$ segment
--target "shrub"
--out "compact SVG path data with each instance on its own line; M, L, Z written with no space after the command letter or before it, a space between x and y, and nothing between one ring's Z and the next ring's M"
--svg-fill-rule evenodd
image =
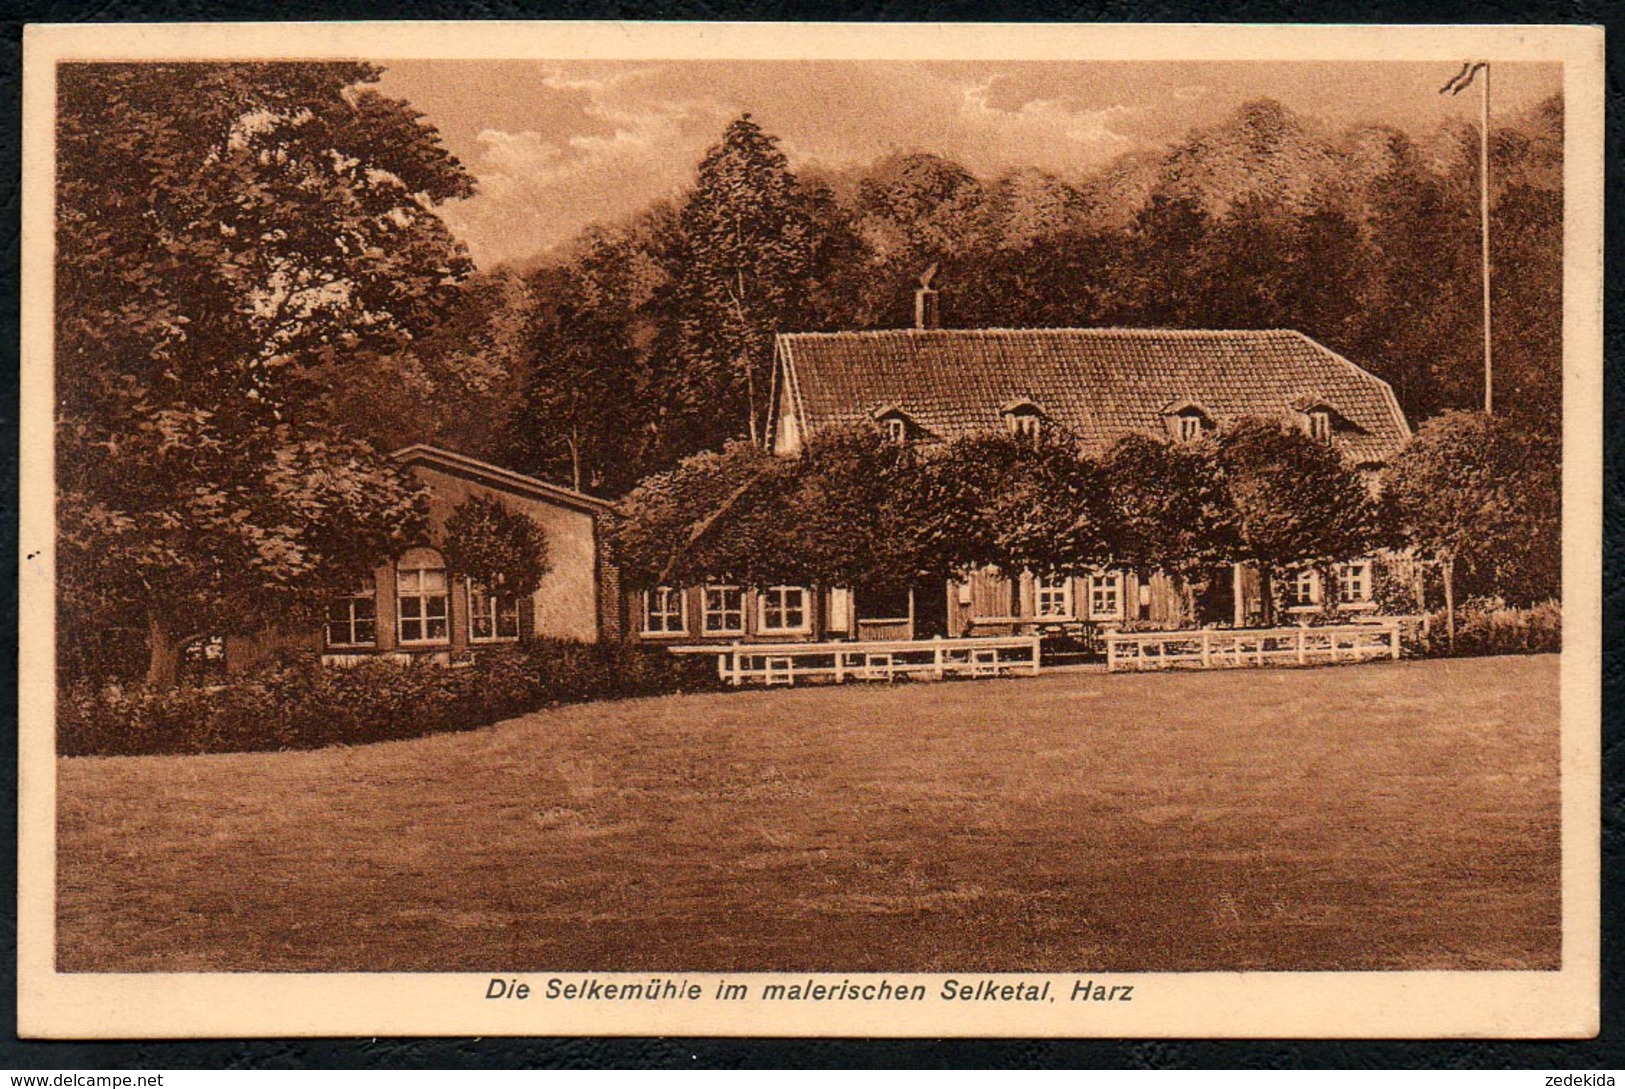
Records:
M1560 652L1562 624L1561 607L1557 601L1542 602L1527 608L1509 607L1498 599L1473 599L1462 604L1456 611L1456 657ZM1445 656L1450 655L1446 615L1442 610L1429 614L1428 632L1419 649L1426 656Z
M593 645L546 639L523 647L482 651L474 661L449 668L374 660L346 668L327 668L308 663L284 666L222 686L151 689L74 685L63 690L58 702L58 749L65 755L121 755L300 749L391 740L474 728L553 704L718 688L710 658L678 659L659 651L617 644Z

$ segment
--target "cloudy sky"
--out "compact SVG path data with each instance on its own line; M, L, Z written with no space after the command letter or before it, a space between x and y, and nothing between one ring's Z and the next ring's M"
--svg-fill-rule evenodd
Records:
M793 166L853 167L894 151L927 151L951 157L983 176L1030 164L1070 177L1084 176L1125 152L1163 145L1219 121L1249 98L1273 97L1301 115L1337 128L1356 122L1385 122L1424 134L1451 117L1477 117L1478 87L1452 98L1436 92L1455 73L1451 65L1398 63L892 62L502 62L390 61L381 89L424 112L479 181L479 195L442 211L483 267L534 256L597 221L616 221L690 183L696 163L731 119L746 111L780 140ZM1561 89L1560 67L1498 63L1494 72L1494 108L1511 114Z

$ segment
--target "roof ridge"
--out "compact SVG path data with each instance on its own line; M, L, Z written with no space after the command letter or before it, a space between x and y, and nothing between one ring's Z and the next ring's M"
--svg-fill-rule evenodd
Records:
M518 486L549 494L559 499L597 508L607 508L614 505L609 501L564 485L558 484L455 451L425 443L415 443L393 451L388 456L392 459L406 464L417 458L460 467L466 471L477 473Z
M1253 329L1194 329L1151 327L1112 326L1076 327L1061 326L1057 327L992 327L968 329L934 329L926 330L909 328L861 330L803 331L778 332L775 336L785 338L843 338L889 336L979 336L1003 334L1097 334L1186 337L1205 336L1245 337L1292 336L1319 343L1296 329L1287 328Z

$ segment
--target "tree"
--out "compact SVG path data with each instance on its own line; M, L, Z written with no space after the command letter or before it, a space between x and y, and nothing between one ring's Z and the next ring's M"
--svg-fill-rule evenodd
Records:
M1264 625L1274 620L1273 577L1281 569L1306 565L1322 566L1354 559L1370 550L1378 537L1375 503L1358 473L1344 465L1333 446L1273 420L1245 419L1221 431L1217 437L1218 459L1237 533L1235 558L1255 563L1259 568Z
M380 70L358 63L64 65L59 74L56 352L62 637L112 616L137 617L148 630L150 683L172 683L180 641L192 631L257 624L262 616L298 612L336 590L351 589L374 564L422 531L423 508L417 487L333 414L333 388L345 379L344 361L397 354L433 321L471 265L432 207L472 193L472 182L417 113L367 88Z
M1109 506L1104 479L1097 465L1080 455L1069 437L1052 433L1038 439L991 431L955 440L923 462L916 487L909 492L909 515L917 529L924 566L929 573L943 578L989 564L1010 572L1029 570L1043 574L1078 574L1104 565L1113 555Z
M1145 574L1159 569L1188 581L1234 553L1237 541L1234 515L1213 442L1175 443L1142 435L1129 435L1115 443L1102 461L1111 500L1117 562Z
M1454 647L1457 590L1461 581L1483 596L1495 594L1515 604L1527 604L1557 596L1561 574L1560 446L1541 432L1527 432L1500 418L1466 411L1448 413L1427 422L1385 472L1384 505L1403 543L1442 567L1448 638Z
M719 453L706 452L686 458L673 469L647 477L618 503L607 538L624 581L634 588L695 585L726 577L750 584L778 574L784 564L799 562L787 546L783 519L774 517L796 463L775 457L752 444L735 441Z
M508 507L498 499L472 495L456 507L445 523L443 551L450 569L494 593L523 597L534 592L550 568L546 533L533 519Z
M799 574L807 583L851 587L863 591L886 591L909 587L921 570L920 538L907 505L918 472L918 459L912 447L885 440L873 425L858 425L851 428L825 430L812 435L796 462L782 515L791 532L787 546L803 565Z
M708 373L712 393L722 395L720 404L739 409L751 441L758 441L764 405L763 380L771 365L773 334L798 323L807 296L814 252L812 222L803 192L777 143L745 114L728 125L721 143L711 148L700 164L695 188L683 207L680 218L685 255L680 276L684 354L694 367ZM720 405L713 400L697 407L714 418Z

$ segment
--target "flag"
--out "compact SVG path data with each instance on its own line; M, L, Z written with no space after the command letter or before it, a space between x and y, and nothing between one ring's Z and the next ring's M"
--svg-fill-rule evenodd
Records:
M1477 73L1487 66L1487 62L1475 62L1469 61L1464 64L1460 72L1438 91L1441 95L1448 93L1452 95L1458 94L1472 84Z

